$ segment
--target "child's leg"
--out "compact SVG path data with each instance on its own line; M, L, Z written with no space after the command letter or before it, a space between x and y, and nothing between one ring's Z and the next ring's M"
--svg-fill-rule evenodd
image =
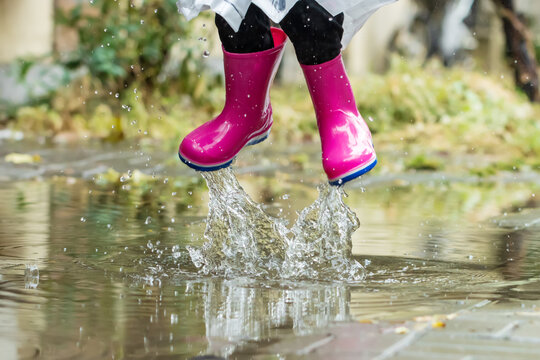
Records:
M220 39L225 50L232 53L249 53L267 50L273 47L273 42L269 18L256 6L251 4L241 25L237 33L229 25L224 18L217 14L215 17L215 23L217 27Z
M343 14L333 17L313 0L301 0L291 10L280 24L290 38L295 48L297 57L303 70L314 106L321 140L323 167L331 184L339 185L360 176L373 168L377 161L369 129L358 111L352 90L341 57L341 40L343 33Z
M341 41L343 34L343 23L344 17L342 13L334 17L314 0L299 0L280 23L280 25L290 39L294 46L299 63L305 65L314 65L326 62L338 56L341 51Z

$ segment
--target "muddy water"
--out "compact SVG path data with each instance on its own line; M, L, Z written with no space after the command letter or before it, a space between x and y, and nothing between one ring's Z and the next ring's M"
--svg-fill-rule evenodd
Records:
M270 342L281 337L315 333L336 322L367 319L389 321L409 319L413 316L455 312L477 300L490 299L519 302L540 297L540 231L538 201L540 185L527 182L492 182L484 184L427 180L412 185L403 181L388 181L370 185L364 190L361 185L348 188L345 203L354 210L361 224L354 234L352 251L356 261L366 268L363 282L316 281L242 276L237 274L228 278L200 274L192 263L187 247L202 247L207 212L208 193L203 183L193 178L179 178L135 185L130 183L106 184L60 178L54 180L0 183L0 346L4 358L115 358L169 357L182 358L209 353L225 356L237 352L249 357L249 344ZM247 192L268 213L292 225L300 211L314 202L318 195L314 187L274 173L271 177L243 175L238 179Z

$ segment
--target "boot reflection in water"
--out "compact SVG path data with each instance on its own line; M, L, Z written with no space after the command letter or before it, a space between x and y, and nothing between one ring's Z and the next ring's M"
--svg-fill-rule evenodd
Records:
M330 0L315 0L257 1L258 7L249 1L235 1L179 0L179 9L189 18L210 6L216 13L216 24L223 47L226 94L224 109L220 115L191 132L183 140L179 148L180 159L188 166L201 171L211 171L228 167L243 147L261 142L268 136L273 122L269 94L269 90L279 64L287 37L291 40L305 77L314 107L321 141L323 168L331 185L339 185L354 179L371 170L377 163L370 130L358 111L350 83L345 70L341 55L344 17L349 15L354 33L378 7L395 0L366 0L360 5L343 5L340 13L332 14L324 7L336 9ZM270 27L270 18L281 25L282 30ZM245 17L238 17L245 9Z

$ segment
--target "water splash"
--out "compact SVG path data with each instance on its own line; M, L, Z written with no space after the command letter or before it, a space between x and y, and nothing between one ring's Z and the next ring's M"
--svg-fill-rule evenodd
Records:
M247 195L238 182L232 170L226 169L218 171L201 173L209 186L209 212L204 236L207 241L200 249L188 248L193 262L203 274L222 274L226 276L230 276L246 274L263 277L274 278L278 276L284 260L286 245L285 239L288 231L284 221L271 217L263 211L260 205L256 203Z
M351 257L351 235L359 226L359 222L354 213L343 202L344 192L341 187L319 186L319 198L310 206L301 211L297 221L289 228L284 220L273 217L264 212L260 204L255 203L243 190L230 168L218 171L201 173L208 185L210 198L206 229L204 235L206 241L201 248L188 247L192 261L202 274L222 275L226 277L243 276L252 276L270 279L293 279L358 282L364 279L364 271L363 266Z
M342 187L336 187L325 184L318 187L319 197L312 205L302 210L296 223L292 226L286 252L286 260L283 265L283 274L289 277L298 276L302 278L326 280L362 281L364 277L364 268L360 263L352 258L352 245L351 240L352 234L361 226L355 214L342 200L346 195Z

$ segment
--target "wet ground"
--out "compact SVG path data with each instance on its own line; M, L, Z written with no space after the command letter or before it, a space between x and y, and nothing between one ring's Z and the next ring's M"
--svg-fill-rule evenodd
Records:
M92 359L97 358L188 358L205 353L240 359L317 358L537 358L540 339L540 194L540 174L508 173L481 179L465 175L434 173L376 174L348 186L346 203L355 211L362 225L353 237L353 254L366 268L366 278L362 283L350 284L331 281L299 281L199 276L185 248L202 245L209 193L199 175L184 168L170 154L126 146L105 148L101 146L46 148L17 143L2 147L0 159L12 151L39 154L41 163L17 165L0 160L0 347L4 358ZM268 147L262 146L241 156L237 163L239 181L249 194L271 214L290 221L317 198L316 184L321 180L315 149L307 148L308 160L303 166L285 161L294 152L266 154ZM100 175L112 167L131 176L121 179ZM133 170L138 169L149 175L136 181Z

